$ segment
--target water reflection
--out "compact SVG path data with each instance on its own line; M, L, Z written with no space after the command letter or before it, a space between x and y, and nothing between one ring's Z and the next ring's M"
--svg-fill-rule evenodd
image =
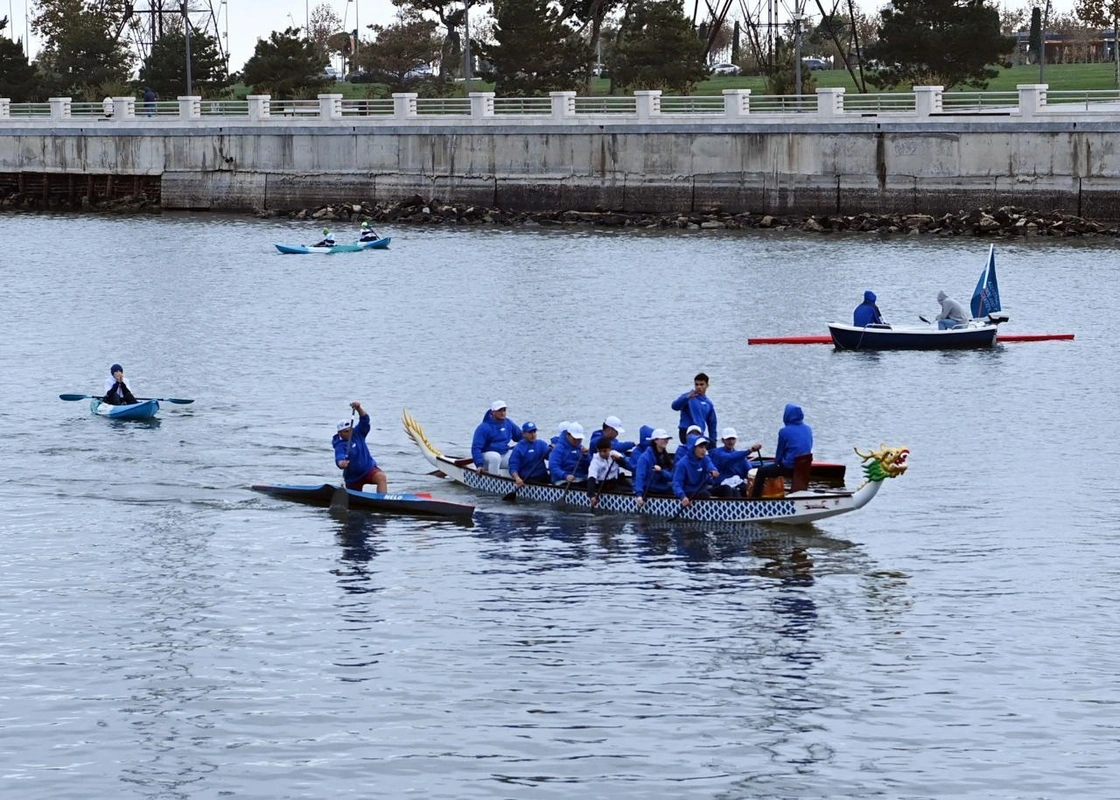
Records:
M387 520L379 515L351 512L335 515L336 524L335 537L341 548L341 564L331 572L339 578L339 585L348 593L359 594L379 590L372 583L371 565L375 557L380 553Z

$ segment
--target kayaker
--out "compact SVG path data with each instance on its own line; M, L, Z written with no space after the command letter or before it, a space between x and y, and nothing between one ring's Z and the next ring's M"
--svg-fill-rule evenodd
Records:
M370 225L368 221L363 221L361 225L360 236L359 241L364 243L366 242L377 241L380 237Z
M863 296L863 300L859 306L857 306L853 313L853 326L858 327L866 327L870 325L881 325L885 324L876 303L877 299L875 293L870 290L866 290Z
M527 482L542 484L548 484L548 460L550 449L549 443L538 438L538 428L534 422L528 421L521 426L522 438L512 450L509 460L509 473L519 488Z
M761 497L766 477L788 477L793 475L794 459L800 455L813 453L813 436L811 427L804 423L804 413L800 406L790 403L785 406L783 417L784 426L779 432L773 463L760 466L756 471L750 497L755 498Z
M131 392L125 380L122 365L114 364L110 367L111 378L105 381L105 393L101 401L111 405L137 404L137 401Z
M314 246L317 247L333 247L336 243L332 233L329 229L325 228L322 231L324 238Z
M361 491L366 484L375 484L377 493L386 493L387 477L370 452L365 441L371 428L369 415L362 407L359 401L352 401L349 406L360 416L356 429L352 427L352 419L346 419L338 422L336 435L332 439L336 466L343 471L343 479L348 489Z
M718 433L716 413L712 402L706 395L709 385L709 377L701 371L694 378L694 389L683 394L671 403L671 408L680 412L679 435L681 443L687 442L687 428L694 424L701 428L701 433L713 441Z
M522 434L520 427L507 417L507 407L504 401L498 400L493 402L474 432L472 440L472 456L474 464L482 472L499 473L500 470L508 469L510 454L513 445L521 440Z
M937 299L941 306L941 312L936 318L939 330L950 329L967 324L968 319L961 304L947 295L944 291L939 291Z

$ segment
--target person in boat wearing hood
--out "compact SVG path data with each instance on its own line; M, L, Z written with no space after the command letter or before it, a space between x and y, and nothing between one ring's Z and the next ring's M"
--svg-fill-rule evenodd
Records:
M690 425L685 432L685 439L682 443L678 445L674 454L675 460L678 461L686 457L689 451L689 447L686 442L690 438L694 436L700 436L702 433L700 426L696 425Z
M779 431L774 462L757 468L751 491L750 498L761 498L766 477L792 477L795 458L800 455L811 454L813 449L813 436L811 427L804 422L804 413L800 406L791 403L785 406L783 417L784 427Z
M691 424L700 427L701 434L714 439L718 431L716 414L713 403L706 395L709 385L709 377L702 372L694 376L694 389L681 395L671 403L671 409L680 412L679 427L679 436L682 443L687 442L687 429Z
M936 319L939 330L950 329L967 324L968 318L961 304L947 295L944 291L939 291L937 299L941 306L941 311Z
M371 428L369 415L362 407L359 401L352 401L349 406L360 416L356 429L352 427L352 418L339 421L336 433L332 440L336 465L343 471L343 480L348 489L361 491L366 484L375 484L377 493L385 493L387 486L387 475L380 469L368 448L366 440Z
M586 480L588 464L587 450L583 448L584 428L577 422L569 422L553 447L549 457L549 467L550 479L554 485L573 485Z
M322 231L324 237L321 241L314 245L316 247L331 247L335 246L336 242L332 233L329 229L325 228Z
M721 432L722 446L711 451L710 456L719 471L719 475L712 491L714 496L736 496L742 494L741 488L745 483L748 473L752 466L749 457L750 453L761 449L761 443L755 443L746 450L740 451L735 449L737 434L736 429L728 427Z
M514 444L522 439L522 432L519 426L507 417L507 407L504 401L499 400L493 402L474 432L472 443L472 457L474 465L482 472L498 474L502 469L508 469L511 450Z
M377 241L380 237L370 225L368 221L363 221L361 225L359 241L363 243Z
M853 312L853 326L858 327L866 327L870 325L885 325L881 314L876 304L877 298L874 292L868 290L864 292L863 301Z
M128 387L120 364L113 364L110 369L111 378L105 380L105 392L102 398L102 402L112 405L119 405L134 404L138 402Z
M673 489L674 457L668 450L670 435L666 430L642 427L643 442L648 442L641 454L634 459L634 495L639 508L643 505L646 495L670 495Z
M549 443L538 438L538 428L534 422L528 421L521 426L522 438L512 450L508 464L510 474L519 489L525 482L544 484L549 483L548 461L550 450Z
M708 453L708 439L694 435L689 437L686 443L688 450L684 458L678 458L674 466L672 482L672 492L680 499L682 507L686 507L695 499L704 499L710 497L709 487L719 473Z

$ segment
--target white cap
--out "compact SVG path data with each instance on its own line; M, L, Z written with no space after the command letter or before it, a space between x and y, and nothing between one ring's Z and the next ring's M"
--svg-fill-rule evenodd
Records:
M721 436L721 440L733 439L737 439L737 431L732 427L727 427L722 430Z
M584 437L584 430L581 424L577 422L571 422L566 429L567 433L577 440L582 440Z
M339 421L337 425L337 431L341 431L351 427L352 421L351 419L344 419Z
M671 438L669 433L664 429L658 428L653 431L649 438L651 440L667 440Z
M603 424L616 430L618 435L622 435L624 432L621 421L617 416L609 416L605 419Z
M701 433L703 429L699 426L694 424L689 426L686 430L686 436L692 432Z
M490 407L490 411L496 411L506 409L507 405L505 401L499 400L495 400Z
M562 435L567 429L570 424L573 424L569 421L565 420L560 423L557 428L557 434Z
M706 438L702 436L698 436L693 443L693 447L701 445L709 445L710 441Z

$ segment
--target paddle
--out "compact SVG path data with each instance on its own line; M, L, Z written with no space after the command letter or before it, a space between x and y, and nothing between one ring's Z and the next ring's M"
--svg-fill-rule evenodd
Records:
M932 324L929 320L922 315L919 314L918 317L919 319L927 324Z
M704 481L700 485L692 494L688 496L689 504L706 488L711 479L710 475L705 473ZM675 521L687 506L682 503L675 514L669 518L669 521Z
M349 505L349 496L346 485L344 471L341 485L334 490L329 509L332 512L339 512L348 511ZM346 453L348 462L350 457L355 431L355 420L357 412L355 408L352 412L350 428L350 436L347 441L347 448Z
M136 398L138 402L142 402L155 399L160 402L166 402L174 404L189 404L195 402L194 399L176 398ZM87 399L101 399L100 396L93 396L85 394L59 394L60 399L66 401L77 401Z

